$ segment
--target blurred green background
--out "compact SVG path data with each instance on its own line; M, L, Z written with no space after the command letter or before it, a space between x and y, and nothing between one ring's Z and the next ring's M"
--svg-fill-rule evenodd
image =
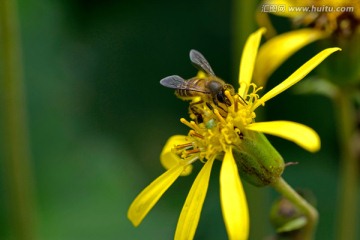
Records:
M235 36L245 32L240 26L237 30L233 24L234 14L232 1L160 1L152 2L137 0L131 1L39 0L35 1L19 1L19 13L21 28L28 120L30 136L32 167L35 180L36 210L36 239L46 240L115 239L172 239L181 208L196 174L178 180L167 192L138 228L134 228L126 217L127 208L138 193L164 171L159 162L159 155L164 144L171 135L187 133L188 129L179 122L180 117L187 117L187 103L176 98L171 90L161 86L158 81L165 76L176 74L188 79L196 74L196 70L191 66L188 55L190 49L197 49L205 55L217 75L231 83L236 84L239 60L237 52L243 47L243 38L234 43ZM264 114L268 120L291 120L309 125L318 132L322 140L322 150L315 154L308 153L293 144L281 139L268 137L287 161L298 161L299 165L289 166L283 176L293 187L311 189L316 196L320 218L316 239L333 239L336 213L338 152L334 118L331 102L326 97L294 95L293 91L287 91L266 104ZM227 239L220 209L218 179L219 163L214 166L211 182L195 239ZM257 213L252 219L251 239L259 239L258 233L269 235L273 233L268 220L269 204L279 195L269 188L260 189L246 185L251 211ZM268 87L274 86L317 52L313 44L293 56L271 77ZM7 191L4 178L0 178L0 239L13 239L13 233L9 221ZM285 31L290 25L282 19L279 26ZM255 198L259 192L265 192L266 198ZM7 171L1 164L1 176ZM248 19L250 25L254 25L254 19ZM1 142L6 142L6 136L1 136ZM257 208L260 202L262 209Z

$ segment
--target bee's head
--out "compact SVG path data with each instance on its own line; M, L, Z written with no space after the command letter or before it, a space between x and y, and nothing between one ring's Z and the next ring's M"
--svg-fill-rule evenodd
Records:
M231 95L235 95L235 91L232 85L223 83L219 81L213 80L209 82L208 87L212 95L218 102L226 104L228 107L229 105L230 107L231 103L225 94L225 91L229 91Z

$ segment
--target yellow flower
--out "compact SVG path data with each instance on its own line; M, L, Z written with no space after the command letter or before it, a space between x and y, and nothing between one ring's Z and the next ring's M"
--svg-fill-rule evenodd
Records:
M299 81L328 56L340 48L332 48L324 50L308 61L284 81L260 98L257 92L262 89L251 82L257 51L264 29L260 29L248 37L241 60L239 80L240 87L237 94L231 95L229 91L224 92L231 103L226 110L226 116L222 116L217 108L211 109L205 104L201 104L203 123L196 123L182 118L181 122L191 128L187 136L177 135L170 138L166 144L160 156L161 162L167 171L155 180L138 195L131 205L128 211L128 217L137 227L163 194L180 175L190 174L192 164L199 160L204 163L192 186L185 202L179 218L175 234L175 239L193 239L197 227L207 190L213 163L216 159L222 161L220 173L220 191L221 205L225 224L229 239L247 239L249 232L249 217L246 199L238 171L257 170L251 164L264 164L267 172L260 172L260 183L265 175L265 184L276 180L282 173L284 166L282 158L260 132L279 136L294 142L306 149L313 152L320 148L320 139L314 130L301 124L287 121L255 122L255 110L269 100L293 85ZM272 158L270 164L266 163L267 157ZM243 160L250 160L250 164Z
M358 45L360 26L360 0L306 0L302 1L288 0L263 0L257 13L257 19L260 25L273 28L269 19L268 13L283 17L287 17L294 23L295 27L304 26L307 28L294 30L279 35L272 38L268 41L260 48L254 74L254 82L260 86L264 86L269 76L288 58L298 50L311 43L318 40L322 40L322 47L329 45L336 45L341 47L344 51L343 58L340 57L327 62L331 70L328 78L333 79L331 76L336 74L336 72L340 72L341 77L345 71L347 73L357 71L358 67L358 55L359 49ZM356 82L358 79L358 73L353 77L347 77L345 82ZM273 30L270 37L275 36L275 30Z

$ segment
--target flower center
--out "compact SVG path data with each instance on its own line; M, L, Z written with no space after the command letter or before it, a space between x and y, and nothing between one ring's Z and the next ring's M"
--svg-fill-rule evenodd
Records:
M357 30L360 24L360 11L359 9L360 5L358 0L349 0L345 3L344 1L344 6L340 6L332 5L331 0L328 6L320 4L315 3L310 7L312 11L304 15L293 20L296 25L300 25L309 26L330 33L334 33L335 36L340 37L351 37Z
M255 121L256 114L253 111L253 106L259 99L259 95L256 93L262 88L250 83L246 96L242 97L237 94L231 95L229 91L225 91L225 94L231 104L230 106L226 106L225 115L220 113L218 108L212 104L210 108L208 103L201 103L197 107L197 112L200 108L202 123L197 123L194 121L188 121L183 118L180 121L191 129L189 132L188 137L189 143L179 145L174 148L177 155L183 159L188 163L198 159L202 161L209 159L218 157L222 155L227 148L234 146L239 146L246 133L245 126ZM220 111L224 112L223 106ZM190 107L190 116L192 113Z

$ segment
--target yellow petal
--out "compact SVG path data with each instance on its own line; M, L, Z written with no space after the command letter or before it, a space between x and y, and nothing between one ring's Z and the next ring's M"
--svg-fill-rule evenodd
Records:
M245 195L241 181L239 176L238 171L231 149L225 153L220 173L220 193L222 210L225 224L229 239L232 240L244 240L248 239L249 229L249 216L247 204Z
M189 239L193 239L199 220L204 200L207 192L211 170L214 160L214 159L207 161L197 176L191 188L184 205L179 218L175 234L175 240Z
M252 79L252 76L257 53L261 38L262 34L267 30L264 28L260 28L260 29L250 35L246 43L242 54L239 73L239 82L240 86L239 91L239 95L243 97Z
M269 122L265 122L253 123L246 126L247 129L265 133L277 136L292 141L307 150L311 152L317 152L320 148L320 139L317 133L312 129L302 124L297 123L288 121L273 121Z
M254 110L260 105L279 94L298 82L302 79L311 71L333 52L341 50L340 48L329 48L322 51L315 56L309 60L298 69L286 79L283 82L276 86L259 99L253 106L253 110Z
M253 81L256 85L260 86L264 86L269 76L287 59L293 54L300 49L310 43L326 36L325 32L314 29L300 29L302 30L291 31L277 36L269 40L262 45L259 50L258 55L255 66Z
M166 143L160 155L160 159L161 163L166 170L170 169L175 166L178 165L181 160L173 151L174 146L184 144L189 142L186 140L186 136L180 135L173 135L175 136L170 137ZM191 173L192 169L192 165L188 165L181 174L183 176L189 175Z
M129 208L127 216L134 226L138 226L147 214L157 202L164 193L173 183L180 175L184 171L184 166L179 165L172 168L164 173L156 179L139 194L132 203Z

